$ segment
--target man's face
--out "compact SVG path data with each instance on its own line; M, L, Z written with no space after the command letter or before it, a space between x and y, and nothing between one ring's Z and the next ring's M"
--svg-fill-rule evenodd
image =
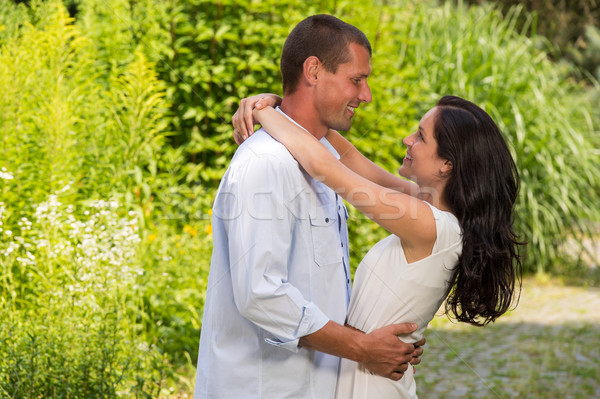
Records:
M320 80L316 91L315 103L319 117L324 125L331 129L346 131L350 129L354 110L363 102L367 103L371 101L372 97L367 81L371 72L369 51L361 45L351 43L348 48L352 58L350 62L339 65L335 74L322 69L319 75Z

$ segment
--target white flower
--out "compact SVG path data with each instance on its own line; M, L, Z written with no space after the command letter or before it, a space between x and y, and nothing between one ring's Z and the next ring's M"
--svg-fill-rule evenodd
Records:
M138 344L138 350L145 352L148 352L150 350L149 346L146 342L142 342Z
M10 242L8 246L3 253L4 256L8 256L19 248L19 244L18 244L14 242Z
M33 266L34 264L34 262L30 259L29 258L17 257L16 260L18 262L25 266Z
M4 179L5 180L10 180L14 179L14 177L12 173L8 172L6 168L4 167L3 167L1 172L0 173L0 178Z

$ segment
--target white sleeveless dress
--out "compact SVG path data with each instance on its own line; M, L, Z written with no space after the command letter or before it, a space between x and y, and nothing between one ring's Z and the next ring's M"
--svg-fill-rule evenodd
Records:
M356 270L347 319L348 324L367 333L386 325L407 322L416 322L419 328L413 333L400 337L404 342L413 343L421 339L427 326L443 302L449 279L462 251L462 240L460 226L455 216L448 212L442 211L430 205L436 221L437 237L431 255L416 262L407 263L400 240L397 236L391 235L379 242L369 251ZM372 374L357 363L347 359L342 359L337 384L336 399L358 399L417 398L413 369L411 365L399 382Z

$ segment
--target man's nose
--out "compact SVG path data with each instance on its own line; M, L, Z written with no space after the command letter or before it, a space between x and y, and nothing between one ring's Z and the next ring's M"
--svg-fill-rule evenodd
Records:
M368 84L365 79L365 82L361 88L361 90L359 94L359 99L361 102L370 103L372 100L372 94L370 88Z

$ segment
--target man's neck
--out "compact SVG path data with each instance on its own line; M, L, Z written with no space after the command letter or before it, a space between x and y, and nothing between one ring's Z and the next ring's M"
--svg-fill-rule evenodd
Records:
M318 117L312 101L294 93L290 95L284 95L280 108L283 112L319 140L327 134L328 128L322 124Z

